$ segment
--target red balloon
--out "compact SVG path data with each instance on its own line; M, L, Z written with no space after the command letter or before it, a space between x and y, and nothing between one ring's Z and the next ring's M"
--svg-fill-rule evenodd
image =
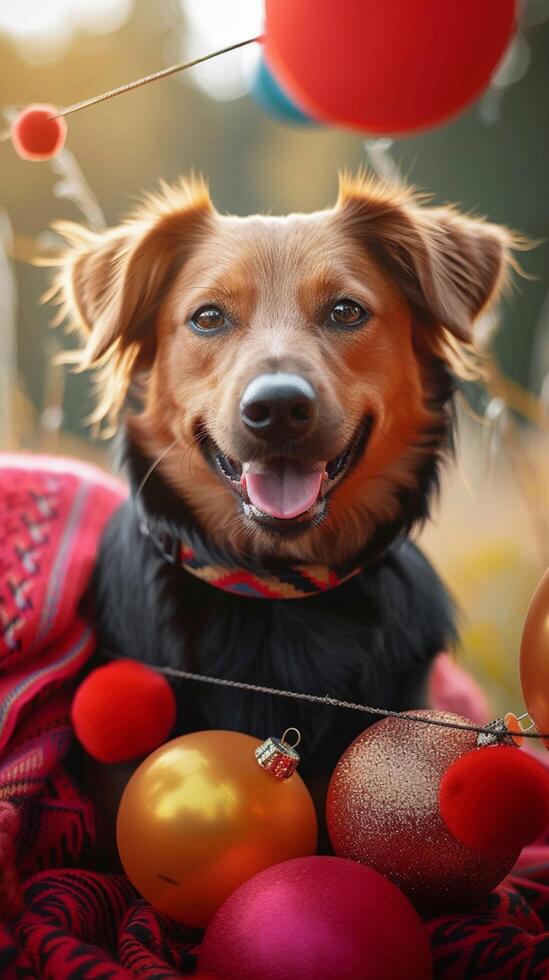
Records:
M198 970L217 974L225 980L286 980L295 977L305 980L383 980L406 976L407 980L427 980L432 977L432 961L425 931L418 915L403 894L385 878L371 869L348 860L324 856L312 856L289 860L270 867L247 881L227 898L207 928L199 953Z
M11 136L14 147L20 157L27 160L45 160L56 156L62 148L66 140L67 126L65 118L61 116L55 117L57 110L54 106L46 104L35 104L27 107L19 114L12 127Z
M511 38L516 20L517 0L342 0L336 5L333 0L266 0L266 28L265 51L268 63L292 99L311 117L375 133L398 134L435 126L460 112L485 89Z
M167 740L175 723L176 713L176 698L165 676L136 661L121 659L98 668L91 672L77 690L71 709L72 723L79 740L90 755L102 762L109 763L128 761L150 753Z

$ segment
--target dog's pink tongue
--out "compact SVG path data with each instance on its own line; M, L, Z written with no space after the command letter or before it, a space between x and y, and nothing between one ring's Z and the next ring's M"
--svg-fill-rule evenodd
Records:
M315 503L319 493L322 476L321 472L303 472L288 464L268 472L248 472L245 477L247 493L252 503L262 511L276 518L289 519L304 513Z

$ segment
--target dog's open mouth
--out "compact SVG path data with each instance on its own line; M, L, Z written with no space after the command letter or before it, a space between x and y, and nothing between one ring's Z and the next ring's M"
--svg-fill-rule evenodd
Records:
M268 529L279 532L301 532L319 523L325 513L327 497L350 471L364 451L369 440L373 425L372 416L367 416L363 420L342 452L331 460L312 463L287 456L274 456L268 459L247 461L239 461L224 455L209 435L203 443L206 454L224 480L228 482L240 498L245 516Z

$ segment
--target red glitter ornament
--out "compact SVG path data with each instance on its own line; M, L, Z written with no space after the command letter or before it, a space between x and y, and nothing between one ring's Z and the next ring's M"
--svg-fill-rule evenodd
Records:
M441 814L439 800L441 781L452 765L476 747L476 733L457 729L439 728L396 717L383 720L364 731L345 752L333 773L327 797L327 819L330 838L336 854L367 864L397 884L421 911L430 914L467 910L487 896L512 868L521 849L521 843L514 837L507 849L491 855L468 846L451 833ZM467 725L464 717L439 711L415 711L414 715ZM497 823L497 803L495 799L489 819ZM478 756L489 750L478 749Z
M175 723L176 711L175 695L166 679L159 673L136 661L119 660L96 669L86 678L77 691L72 706L72 721L77 737L90 755L102 762L121 762L147 755L166 741Z
M13 146L20 157L27 160L46 160L55 157L60 151L65 143L67 132L67 125L64 117L55 115L58 111L54 106L46 104L33 104L22 110L12 126L11 135Z
M504 855L535 841L549 824L549 773L539 761L514 747L494 746L472 751L457 760L443 776L440 789L440 805L442 817L451 833L466 846L486 854Z

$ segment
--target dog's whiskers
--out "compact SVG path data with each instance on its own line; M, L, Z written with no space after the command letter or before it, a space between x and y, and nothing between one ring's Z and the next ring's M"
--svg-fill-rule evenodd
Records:
M150 478L160 464L175 447L180 440L179 436L174 439L174 440L153 462L149 467L137 489L136 495L136 499L140 498L147 483Z
M240 543L236 541L236 532L239 531L244 540L249 539L253 539L256 533L256 529L243 521L241 515L238 514L219 529L222 531L229 531L228 540L232 548L243 557L248 558L252 557L242 547Z
M244 529L244 527L241 516L238 514L229 520L219 528L219 531L226 531L231 529L239 525Z
M196 449L198 444L195 436L193 436L192 440L183 453L179 460L178 466L179 470L179 474L181 477L181 471L184 463L187 458L188 460L188 471L190 475L191 469L191 463L194 450Z

